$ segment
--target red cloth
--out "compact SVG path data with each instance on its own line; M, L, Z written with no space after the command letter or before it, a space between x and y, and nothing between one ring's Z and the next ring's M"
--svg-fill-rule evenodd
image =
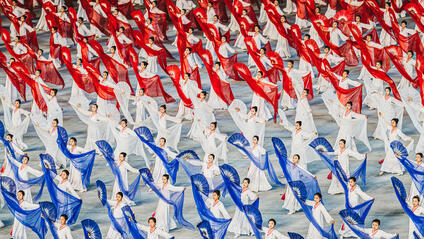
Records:
M41 78L46 82L56 85L64 87L65 84L63 79L60 74L57 70L52 61L48 61L36 60L36 63L37 69L41 69Z
M141 88L145 88L146 94L147 95L151 97L156 97L163 96L164 99L166 103L170 103L175 102L175 99L164 90L162 83L159 76L155 75L154 77L148 78L143 78L139 73L139 68L138 70L139 63L137 54L133 48L129 48L130 61L137 79L139 84Z
M90 93L96 92L96 90L92 77L91 78L89 74L82 74L79 70L74 68L71 62L72 58L71 59L71 54L69 48L65 47L64 46L62 53L62 58L64 62L64 63L72 77L74 81L80 89L84 90L85 92Z
M109 23L108 19L95 11L93 7L89 4L91 2L88 0L80 0L81 3L87 15L87 19L89 20L90 24L94 25L97 28L104 34L108 36L110 36L110 33L108 25Z
M96 90L97 95L104 100L111 101L117 101L113 88L100 84L99 80L101 76L100 72L93 66L90 64L84 61L83 66L86 70L91 78ZM119 111L119 105L117 102L116 106Z
M62 56L61 51L62 46L58 44L55 44L54 41L53 34L51 34L50 37L50 57L53 59L59 59L61 61L61 65L63 63L61 57Z
M166 72L167 72L167 54L165 48L161 48L160 50L155 50L150 47L151 46L146 45L143 39L142 33L138 31L134 31L135 43L137 45L144 49L149 56L156 56L158 61L159 66Z
M56 17L57 9L51 2L47 2L42 5L42 6L46 13L46 17L47 25L51 31L52 27L57 27L58 29L58 33L64 38L69 38L73 40L73 27L71 23L69 22L64 21L57 16Z
M233 66L242 79L244 79L254 93L258 95L264 99L270 104L273 106L274 110L274 120L275 122L278 111L278 103L280 95L278 90L278 86L276 85L270 85L269 83L259 82L255 80L257 79L252 78L251 74L247 66L242 63L237 63Z
M172 65L167 67L167 71L176 89L180 99L181 99L186 107L193 108L193 106L192 102L189 97L186 96L182 90L180 84L180 77L181 79L180 71L179 67L175 65Z
M227 82L221 80L219 76L213 69L213 61L211 53L208 50L202 49L198 54L203 61L208 73L210 79L211 85L214 91L220 99L224 101L226 104L230 105L234 98L231 88L230 84Z
M24 80L26 84L30 85L32 95L34 100L39 108L39 109L45 113L47 113L47 105L43 98L40 90L45 90L46 92L50 92L51 90L50 88L43 86L43 89L40 89L39 84L33 80L30 76L30 72L25 67L22 63L18 62L14 62L10 65L16 73L17 73L20 78Z
M395 66L398 70L401 75L413 84L411 85L416 88L418 85L418 77L417 77L414 79L407 73L405 69L402 60L403 60L402 53L403 55L401 47L392 45L394 46L385 47L386 52Z
M2 68L3 69L13 85L17 90L20 94L22 98L26 101L26 87L25 82L18 77L19 76L10 70L12 69L7 66L7 60L5 55L1 52L0 53L0 68Z
M1 37L8 51L12 57L16 60L21 62L29 71L32 75L35 71L34 63L33 61L33 57L29 54L32 50L25 42L19 41L25 46L26 46L28 52L23 54L18 54L14 51L12 46L10 44L11 41L9 32L5 29L1 29Z
M102 46L96 41L94 41L88 42L95 51L96 51L107 70L112 79L116 82L114 83L122 82L126 82L131 89L131 92L134 96L134 92L129 80L128 72L128 68L115 60L104 52Z

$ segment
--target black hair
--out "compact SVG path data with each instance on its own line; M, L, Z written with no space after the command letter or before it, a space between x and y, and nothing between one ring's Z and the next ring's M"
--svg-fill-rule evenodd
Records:
M127 155L127 153L123 152L122 152L119 154L122 155L125 159Z
M417 199L418 202L420 202L420 200L419 196L415 195L414 197L413 195L413 199Z
M344 139L340 139L340 142L344 142L342 143L346 144L346 140Z
M149 223L151 220L156 224L156 218L154 217L150 217L148 220Z
M354 180L352 181L356 182L356 178L354 177L350 177L349 180Z
M250 107L255 110L256 113L258 111L258 107L256 106L252 106L254 107Z
M21 104L21 100L20 99L16 99L15 102L19 102L17 103Z
M375 219L371 222L374 223L374 222L377 223L380 227L381 223L379 219Z
M69 175L69 171L66 169L62 170L62 172L64 172L68 177Z
M299 126L302 126L302 121L296 121L295 124L299 124Z
M25 192L22 190L20 190L16 193L20 193L24 196L25 196Z
M124 122L126 126L127 124L128 126L128 120L124 118L124 119L121 120L121 122Z
M65 219L65 223L68 219L68 216L65 214L63 214L59 217L63 217Z
M250 183L250 179L249 178L245 178L244 177L243 182L246 181L247 181L249 185Z
M123 193L121 192L117 192L116 194L121 196L123 199Z
M217 122L216 121L214 122L209 123L212 124L215 126L216 129L217 125Z
M59 122L57 118L52 120L58 124L59 124Z
M163 174L162 178L163 177L165 177L168 181L170 176L167 174Z
M415 154L418 155L422 158L423 158L423 153L419 152Z
M322 197L321 193L315 193L314 196L318 196L321 200L322 198Z
M220 190L214 190L213 193L217 194L218 197L222 196L221 195Z
M393 118L392 121L395 121L396 125L398 125L399 119L397 118Z
M268 220L268 222L273 222L275 227L276 223L276 220L271 218L271 219Z
M72 140L76 143L77 143L77 139L75 137L71 137L70 140Z
M256 135L254 135L253 138L254 140L256 137L257 141L259 141L259 137Z

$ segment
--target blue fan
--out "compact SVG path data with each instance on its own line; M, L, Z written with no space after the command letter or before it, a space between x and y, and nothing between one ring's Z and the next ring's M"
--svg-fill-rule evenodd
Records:
M151 173L149 169L147 168L143 168L139 170L140 174L144 180L148 180L149 182L153 182L153 178Z
M138 136L139 138L143 138L145 140L149 142L154 142L154 140L153 136L148 128L144 126L134 129L134 131Z
M57 126L58 137L58 141L59 139L63 141L61 142L67 143L68 141L68 135L66 129L60 126Z
M391 179L393 186L395 189L399 194L402 199L403 200L405 201L407 197L407 194L405 188L403 184L400 180L395 177L391 177Z
M303 239L305 238L300 235L296 233L290 232L288 232L289 238L292 239Z
M209 222L207 221L201 221L197 226L198 229L203 239L214 239L214 236L213 231Z
M5 134L5 129L4 125L2 121L0 121L0 137L3 138L4 138Z
M206 196L210 195L209 194L209 185L207 180L204 175L200 174L196 174L196 175L191 176L191 179L193 183L196 187L198 191L203 193Z
M82 226L84 233L84 238L87 239L102 239L102 235L99 227L95 221L90 219L86 219L81 221Z
M194 151L190 150L185 150L187 151L184 151L177 155L176 157L180 159L196 160L200 160L200 159L196 153Z
M334 150L330 143L324 138L323 137L319 137L315 139L308 145L318 151L321 151L334 152Z
M238 145L242 147L246 147L251 145L250 144L248 140L240 133L235 133L228 138L228 142L232 144Z
M261 230L262 228L262 224L263 222L261 214L259 210L256 206L252 205L244 205L243 208L245 213L249 219L257 228Z
M222 177L224 177L228 179L230 181L237 185L240 185L240 178L236 169L231 166L227 164L222 164L224 165L219 166Z
M274 137L273 136L272 140L275 151L278 157L279 156L280 156L286 159L287 159L287 150L282 140L278 138Z
M40 154L40 158L42 161L42 163L47 163L49 166L51 171L55 173L56 175L57 173L56 166L54 160L52 156L48 154Z
M44 201L46 202L41 202L39 203L43 217L48 219L52 222L55 222L58 217L57 213L57 209L56 208L52 202L50 202Z
M99 149L102 153L103 155L107 155L111 157L112 159L113 157L113 150L109 143L107 141L103 140L98 140L100 141L96 141L96 144Z
M135 222L135 216L133 212L129 206L124 206L122 209L122 210L125 215L126 216L130 219Z
M303 201L305 201L307 197L308 193L305 184L301 181L291 181L293 182L289 182L289 184L292 190L297 196L298 197Z
M408 152L406 148L404 146L400 141L394 141L390 143L390 146L395 154L395 155L399 155L399 156L407 158L408 156Z
M345 209L339 212L340 216L344 218L350 225L364 225L364 221L362 217L357 213L353 210Z
M1 189L2 188L3 188L8 192L14 194L16 194L16 185L14 181L14 180L9 177L4 176L0 176Z
M97 187L98 197L100 200L103 206L107 203L107 192L104 182L100 181L102 180L97 180L96 183Z

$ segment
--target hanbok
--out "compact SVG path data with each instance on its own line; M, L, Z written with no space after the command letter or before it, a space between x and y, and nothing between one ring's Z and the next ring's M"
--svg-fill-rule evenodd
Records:
M265 235L264 239L289 239L289 237L283 235L278 231L275 229L271 229L266 227L262 227L262 231L263 231Z
M108 18L107 17L106 13L102 10L100 3L96 1L97 2L91 2L89 3L90 5L96 13L104 18ZM90 28L94 35L95 33L96 37L102 37L104 35L95 25L91 24L90 23Z
M379 39L380 39L381 45L386 46L388 46L396 44L396 42L390 35L390 34L385 31L384 28L381 31ZM390 27L392 27L391 20L392 17L389 10L385 9L381 9L379 10L383 12L383 19L386 25L387 25ZM397 15L396 12L395 15Z
M132 130L127 127L123 127L120 125L110 125L111 130L116 142L116 147L114 151L114 155L115 159L119 159L119 154L123 152L127 153L128 155L133 154L140 156L141 156L145 159L146 163L146 165L149 165L149 163L146 155L145 154L143 143L138 139L138 137L133 130Z
M61 176L57 175L56 175L54 179L54 180L58 181L57 187L61 190L69 194L78 199L81 199L81 197L77 194L75 190L71 184L69 180L65 179L64 181Z
M42 31L49 31L49 30L46 19L46 15L47 15L44 9L45 8L41 8L41 15L35 28ZM52 3L54 5L53 1L49 0L42 0L41 2L44 4L48 2Z
M392 238L396 236L396 234L393 234L387 233L383 231L378 229L375 231L374 232L372 228L367 228L363 230L363 231L369 235L371 239L379 239Z
M73 188L79 191L85 191L87 190L83 184L82 182L81 173L79 170L74 167L72 163L70 163L69 170L69 180ZM84 153L84 149L78 146L72 147L72 145L68 145L67 148L71 154L80 154Z
M29 180L30 178L29 176L30 174L36 177L40 177L44 174L40 171L35 169L26 164L21 163L16 160L12 157L7 157L11 163L18 167L18 173L21 180ZM29 203L33 203L31 191L31 188L20 188L20 184L18 183L16 184L17 188L16 187L17 191L21 190L24 191L25 195L24 196L24 200Z
M106 138L106 133L104 129L107 126L108 120L106 117L96 112L91 112L87 110L76 107L73 106L73 107L79 118L83 123L87 124L87 135L86 142L84 147L84 151L97 150L97 147L95 143L96 141L101 140Z
M63 126L63 115L62 108L58 105L56 94L55 96L51 96L51 95L46 93L42 88L42 85L39 83L40 91L43 98L47 105L47 125L51 125L54 119L58 119L58 125Z
M27 149L28 147L23 141L23 137L26 133L29 125L30 119L30 112L27 111L19 107L19 109L6 99L6 97L2 96L2 101L4 116L4 120L5 126L8 132L10 132L13 136L14 141L18 147L23 149ZM25 118L22 117L25 116Z
M207 103L210 106L214 109L227 109L227 105L216 93L213 88L212 86L210 89L210 91L209 98ZM228 76L222 68L221 66L218 70L214 69L218 76L220 81L222 81L226 83L229 83L229 78Z
M57 231L58 239L73 239L70 228L68 225L62 225L59 223L55 223L55 226Z
M298 102L296 109L296 112L295 121L301 121L302 123L302 128L306 130L308 132L317 132L317 130L313 119L312 110L310 107L308 97L302 94L301 93L296 86L294 88L297 96Z
M409 230L408 239L415 239L414 232L418 235L422 235L421 234L416 227L412 219L409 219ZM419 216L424 216L424 208L420 206L414 207L411 204L410 209L414 214L414 215Z
M187 97L191 99L192 102L197 100L197 95L201 93L201 89L199 89L196 82L192 80L188 79L181 79L180 81L180 85L183 92ZM182 100L179 103L178 107L178 111L176 116L177 118L191 120L193 117L192 109L188 107L187 108Z
M157 56L152 55L152 56L150 55L142 48L139 53L139 57L146 60L148 63L146 70L154 74L157 74L159 70L158 65L158 61ZM162 49L162 48L158 46L152 42L153 43L147 43L146 45L151 48L153 49L151 50L158 51Z
M385 135L384 134L386 125L390 125L390 120L394 118L400 119L397 125L398 129L402 129L404 106L402 102L390 96L384 96L380 94L377 102L377 108L378 112L383 114L378 116L378 121L376 129L373 136L378 139L384 140ZM385 120L387 122L382 122Z
M162 238L169 239L173 238L171 235L164 231L156 227L153 229L150 227L142 225L137 224L137 227L141 230L146 232L147 236L147 238L145 239L157 239Z
M152 174L153 179L156 184L160 184L162 182L162 178L164 174L167 174L167 171L162 161L159 157L160 156L155 155L155 162ZM168 158L165 159L167 160L174 160L177 155L176 153L172 152L169 148L164 145L163 147L159 146L161 148L167 153Z
M291 55L289 47L288 39L284 37L280 34L277 32L277 44L275 48L275 52L279 54L282 58L287 58L291 57ZM284 27L287 32L291 27L287 22L286 22L281 22L282 26ZM269 37L272 39L273 35ZM264 33L265 35L265 31L264 29ZM274 30L278 31L276 29Z
M33 123L34 123L36 132L43 143L45 147L45 154L49 154L54 160L55 158L55 163L57 166L66 165L66 158L60 150L57 143L56 143L58 135L57 128L55 127L40 124L40 119L35 119L38 117L34 116L31 116Z
M303 209L302 208L293 192L292 188L288 187L286 187L285 194L284 202L282 208L285 209L289 210L288 214L292 214L301 209ZM292 172L297 172L296 174L292 174L291 176L291 180L294 181L302 180L300 172L305 172L311 176L313 177L313 175L308 171L297 163L298 164L294 164L292 161L292 163L287 165L289 167L297 167L301 169L302 170L289 170ZM302 160L302 158L299 159Z

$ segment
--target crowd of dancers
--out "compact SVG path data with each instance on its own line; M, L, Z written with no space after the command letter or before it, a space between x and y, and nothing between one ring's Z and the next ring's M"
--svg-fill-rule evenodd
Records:
M0 180L2 200L14 218L11 236L16 239L27 239L27 228L40 238L50 235L59 239L103 237L95 220L79 218L85 192L95 186L90 180L95 160L105 160L112 173L107 175L114 180L111 195L107 196L107 186L101 179L95 182L100 203L106 208L110 226L104 238L172 238L174 230L192 230L196 237L215 239L244 236L272 239L304 238L295 232L280 233L276 228L292 231L289 225L276 226L278 222L259 210L260 193L279 186L283 192L282 207L275 205L275 210L291 215L302 209L309 223L306 239L351 237L376 239L399 238L398 233L381 231L379 218L373 219L371 227L364 222L375 199L365 191L366 179L367 153L372 151L368 134L368 116L360 112L365 106L378 118L371 137L384 142L385 156L381 161L370 157L381 164L379 175L392 174L393 189L402 208L409 217L409 239L424 238L423 178L424 126L424 1L330 0L306 1L200 0L158 0L81 0L77 1L57 0L0 0L0 7L4 15L0 36L7 52L0 52L0 66L4 72L5 84L0 86L0 94L4 117L0 126L0 136L5 150ZM328 194L345 194L345 208L333 219L322 202L323 194L308 162L320 160L330 169ZM65 87L64 72L71 77L72 88L68 103L87 128L85 146L68 135L66 117L56 95ZM339 128L333 143L319 136L310 102L318 96ZM291 147L288 151L280 138L272 138L273 149L283 174L278 175L264 146L266 125L275 124L291 133ZM177 171L183 171L188 177L200 222L194 225L183 217L185 187L177 186ZM131 209L142 199L143 182L158 198L157 208L147 222L136 221L136 215L148 212ZM24 141L31 122L46 151L39 156L40 164L29 165L30 157L26 152L34 148ZM251 102L245 102L233 96L236 80L251 88ZM237 128L224 133L214 114L227 111ZM403 115L408 115L418 133L418 141L402 132ZM183 140L197 143L203 152L182 151L178 144ZM236 206L235 215L229 215L220 197L230 197ZM408 193L398 177L407 171L413 182ZM244 178L237 172L239 160L250 160L250 165ZM85 235L75 235L70 226L80 222ZM140 169L134 168L128 160L130 156L146 165ZM175 95L168 94L162 82L171 80ZM49 47L41 49L37 41L49 35ZM361 66L359 77L351 80L350 69ZM361 161L357 169L349 170L351 157ZM20 107L30 94L32 102L28 111ZM228 150L239 151L239 158L228 160ZM183 125L191 125L187 135L181 135ZM168 107L177 107L175 116L167 113ZM291 123L286 114L295 111L295 120ZM367 152L359 153L357 143L364 145ZM47 192L50 200L41 202L40 198ZM241 62L240 56L247 53L247 61ZM392 79L395 74L401 75L399 82ZM336 221L341 221L340 229L334 226Z

